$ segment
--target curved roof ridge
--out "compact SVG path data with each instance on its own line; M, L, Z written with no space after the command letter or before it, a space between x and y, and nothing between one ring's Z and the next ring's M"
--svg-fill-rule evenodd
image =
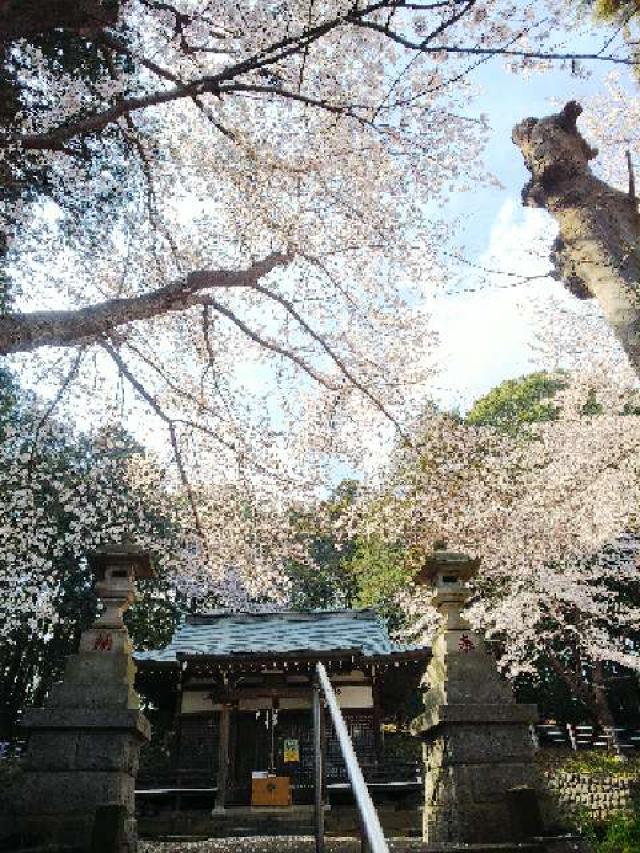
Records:
M348 608L323 608L295 609L291 608L279 610L260 611L242 610L230 610L222 609L193 614L187 614L185 624L203 622L207 620L215 620L247 617L259 619L265 619L277 617L298 616L352 615L370 614L380 619L378 611L374 607Z

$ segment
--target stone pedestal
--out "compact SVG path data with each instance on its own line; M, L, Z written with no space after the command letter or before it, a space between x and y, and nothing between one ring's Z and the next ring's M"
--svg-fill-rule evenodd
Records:
M539 787L528 726L536 717L536 706L516 704L509 687L499 676L494 661L485 649L483 642L460 613L468 595L465 582L477 568L477 563L462 555L443 551L435 553L428 563L426 576L436 585L435 603L442 614L443 621L433 643L433 656L424 678L424 713L413 722L413 732L423 737L426 770L423 839L429 843L500 843L524 841L542 831L535 794ZM526 814L520 814L523 801L527 804Z
M52 687L46 707L27 710L22 723L29 733L24 773L16 809L16 832L22 844L42 844L83 852L105 847L102 841L109 838L109 853L133 853L136 845L134 789L140 747L150 736L150 726L140 710L138 698L133 688L135 668L130 640L122 621L122 612L133 597L133 568L128 575L121 566L115 571L107 570L97 589L105 600L105 612L93 627L83 632L78 653L68 658L63 680ZM102 827L97 839L95 827Z

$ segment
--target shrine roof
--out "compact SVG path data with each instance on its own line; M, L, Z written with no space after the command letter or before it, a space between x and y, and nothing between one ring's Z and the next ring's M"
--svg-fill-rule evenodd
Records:
M318 656L324 653L343 653L368 658L409 654L414 651L424 653L424 647L400 646L392 642L382 621L374 609L344 609L340 610L286 611L273 613L255 612L227 612L221 611L189 617L177 630L168 646L164 649L136 652L134 658L141 662L172 662L186 656L226 657L256 655L282 655Z

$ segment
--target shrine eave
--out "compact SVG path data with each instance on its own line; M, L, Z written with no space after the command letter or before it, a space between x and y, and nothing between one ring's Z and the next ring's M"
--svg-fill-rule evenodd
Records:
M302 669L312 667L320 661L329 668L349 666L354 669L374 667L386 668L427 661L431 658L431 650L428 646L419 648L400 650L382 654L363 654L361 649L340 649L316 651L312 650L305 650L281 652L244 652L225 654L215 654L178 652L174 660L139 659L136 663L138 668L146 671L158 669L171 670L244 670L263 671L291 665Z

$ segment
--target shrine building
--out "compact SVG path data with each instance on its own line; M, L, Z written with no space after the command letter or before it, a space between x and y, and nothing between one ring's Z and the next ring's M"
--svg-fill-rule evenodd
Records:
M312 702L317 662L325 665L371 793L378 802L403 800L421 790L422 765L417 753L398 750L398 730L418 709L417 687L431 653L428 647L406 647L393 644L379 616L373 609L234 613L220 611L187 617L166 648L134 653L137 667L136 687L146 702L145 712L153 726L152 743L143 749L136 793L140 813L202 809L209 815L243 808L268 807L284 810L314 803L314 760ZM350 801L350 785L330 718L326 710L321 721L325 801L330 804Z

